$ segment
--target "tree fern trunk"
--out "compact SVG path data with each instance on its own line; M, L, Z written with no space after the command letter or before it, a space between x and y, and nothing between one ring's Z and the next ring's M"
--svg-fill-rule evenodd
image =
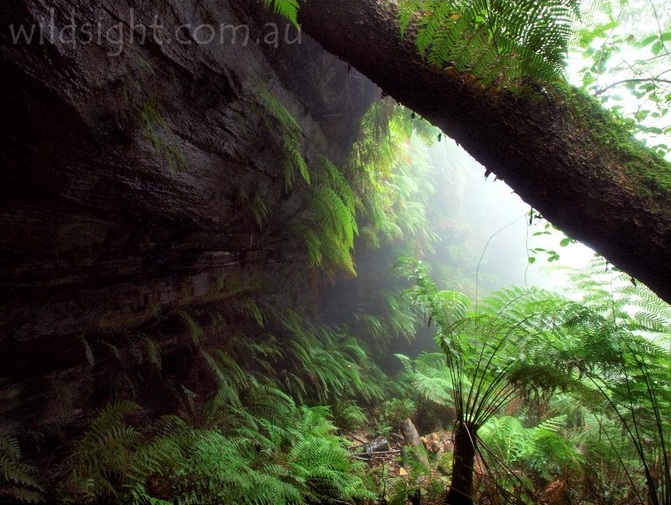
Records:
M446 505L473 505L473 480L476 449L475 429L471 423L462 421L458 421L454 433L454 447L453 458L452 481L446 499Z

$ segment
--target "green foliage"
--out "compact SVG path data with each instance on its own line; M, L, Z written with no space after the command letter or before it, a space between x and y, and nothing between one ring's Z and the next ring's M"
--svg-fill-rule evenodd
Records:
M310 175L307 164L301 152L301 148L303 133L301 127L288 109L273 95L268 90L264 90L259 93L259 98L267 114L265 117L271 131L278 131L282 142L283 150L284 185L287 191L293 186L297 172L305 182L310 183ZM273 118L274 124L269 121L269 118Z
M59 499L65 502L90 503L104 502L113 503L144 503L150 500L150 492L147 485L150 478L162 475L171 468L176 466L184 455L178 440L187 426L177 417L167 416L160 419L150 428L139 429L130 419L141 414L141 406L127 401L117 401L106 406L92 422L82 440L76 444L72 469L65 484L61 487Z
M447 329L456 321L465 317L471 301L463 294L455 291L440 290L431 277L429 265L423 262L410 257L400 257L396 266L398 273L414 283L402 296L409 299L421 312L431 325L432 321L440 331Z
M298 11L300 7L299 0L263 0L265 8L272 8L277 13L287 18L297 27L299 27L297 19Z
M656 9L653 3L643 5L634 1L621 3L618 10L607 11L608 16L598 25L585 28L579 32L579 48L585 64L576 75L580 80L577 84L594 96L604 105L617 114L618 122L641 137L661 156L666 156L670 150L669 137L671 130L667 120L671 95L669 91L671 82L666 78L669 67L669 53L665 48L671 38L667 14L662 10Z
M562 433L565 427L565 416L547 419L538 425L530 428L524 427L518 418L508 416L497 418L492 418L482 427L479 433L480 437L487 449L488 456L496 459L498 463L502 463L527 472L532 472L547 483L558 476L565 476L569 473L578 470L583 462L574 445L566 440Z
M334 421L341 430L350 431L361 429L369 422L369 418L365 411L352 400L341 402L336 402L333 408Z
M307 203L307 208L296 231L297 235L302 236L306 246L311 266L324 268L331 265L344 269L352 274L356 274L352 256L355 235L359 232L355 216L354 194L351 187L337 167L324 158L320 171L315 177Z
M416 407L414 402L409 398L399 399L399 397L383 402L381 406L381 412L378 417L382 426L387 426L394 429L398 428L405 419L409 418L413 418L416 412Z
M352 252L358 229L356 218L356 194L341 170L325 157L310 168L302 153L303 133L298 121L285 106L270 92L264 90L257 93L264 110L264 118L270 131L279 136L282 152L284 191L286 195L296 195L292 204L286 204L291 213L287 221L281 225L291 236L292 241L303 245L311 267L333 274L338 268L355 275ZM252 216L260 227L272 211L258 195L253 197L243 193L241 199L250 204ZM302 184L298 192L296 187L298 175Z
M134 61L136 78L123 92L123 100L129 107L133 115L133 121L137 121L142 132L151 142L157 154L166 162L171 173L187 167L187 161L178 138L161 110L160 105L154 96L147 96L145 89L151 89L148 83L152 80L157 78L156 69L140 52L134 52L131 57Z
M94 503L173 503L312 504L351 501L375 496L364 485L361 466L353 461L335 430L326 407L298 407L290 398L274 387L246 381L239 376L236 381L241 389L234 400L226 393L216 395L212 402L203 408L196 427L175 416L165 416L156 421L138 418L142 413L138 405L123 401L111 403L98 414L75 449L73 467L59 495L61 502ZM215 403L228 408L218 410L224 415L214 416ZM228 362L227 368L235 368Z
M407 292L437 327L436 340L444 357L444 364L426 355L417 360L419 367L403 357L404 365L414 378L414 386L440 401L447 391L456 410L454 459L452 488L469 493L472 485L466 483L467 476L455 481L455 476L463 476L463 466L473 465L474 452L480 451L480 430L514 401L535 397L538 403L558 391L567 390L589 397L588 387L580 381L588 362L603 371L608 361L598 361L597 357L613 356L608 345L597 354L586 350L598 342L602 344L612 336L612 326L597 312L555 294L536 289L512 288L498 291L480 304L474 313L467 312L467 305L458 294L439 290L421 263L405 260L401 265L416 284ZM521 432L521 423L514 421L505 422L498 431L502 438L492 440L492 450L484 449L512 480L510 489L519 490L519 483L509 469L510 463L525 460L526 468L548 482L555 475L579 468L580 459L573 446L558 434L559 420L545 417L537 420L537 431ZM460 429L462 434L467 430L467 437L459 437ZM580 357L576 357L576 349L581 349ZM470 444L471 450L465 449L463 444Z
M354 144L348 163L356 198L356 209L360 217L362 236L368 246L377 248L383 243L405 241L420 249L429 251L439 239L429 224L428 199L434 191L431 181L434 169L429 160L426 145L434 137L437 130L391 100L384 99L373 104L362 119L360 139Z
M452 396L453 384L442 353L422 353L414 361L400 353L395 356L400 359L415 391L422 397L440 405L450 405L452 402Z
M302 408L301 410L301 417L292 434L292 448L289 454L289 466L292 478L307 485L306 502L316 504L337 502L342 499L366 498L370 499L376 496L365 490L362 478L352 474L355 467L348 452L333 433L335 428L328 419L328 410L324 407Z
M300 402L318 401L324 404L356 398L371 401L381 398L384 377L360 343L344 328L331 327L312 322L299 312L287 309L277 309L271 306L245 302L239 304L238 310L228 315L221 314L217 320L223 334L227 331L226 319L231 318L239 322L245 316L250 324L263 331L262 336L249 337L244 334L228 341L226 352L218 346L209 347L204 344L205 329L193 316L180 311L178 315L191 334L195 349L219 386L218 394L206 402L204 409L198 416L210 427L221 416L229 415L244 402L241 398L249 396L250 391L270 382Z
M580 1L572 0L556 0L540 2L532 0L518 0L506 2L492 2L488 0L467 1L428 1L408 0L401 3L400 10L402 33L407 34L411 25L417 25L416 43L420 52L431 65L443 68L452 67L461 72L469 72L485 86L496 86L520 89L526 82L554 82L560 79L568 46L575 22L579 16Z
M299 399L303 399L306 395L316 396L321 403L327 403L330 399L349 394L356 394L366 399L379 398L382 390L371 377L377 371L364 350L354 338L339 330L308 323L295 313L285 312L278 315L279 320L289 335L287 346L290 351L288 358L291 363L280 375L280 379L286 388Z
M5 427L0 425L0 501L10 500L23 503L41 503L44 499L44 488L37 476L37 469L21 461L22 457L18 439Z
M187 168L187 161L178 139L164 115L160 111L157 104L154 100L147 100L142 105L139 111L139 116L142 130L149 139L159 156L166 162L171 173Z

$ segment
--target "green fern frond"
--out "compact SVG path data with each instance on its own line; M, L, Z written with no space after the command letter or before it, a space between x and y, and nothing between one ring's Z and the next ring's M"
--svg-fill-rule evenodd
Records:
M265 8L272 8L277 13L290 20L295 27L299 28L297 17L300 6L299 0L263 0Z
M311 192L306 203L307 209L303 216L302 221L296 228L297 235L301 237L305 244L311 266L322 268L341 268L355 275L355 270L352 257L352 250L354 246L354 238L358 233L358 227L355 215L355 198L353 190L341 172L329 160L323 160L321 172L315 174Z
M297 140L299 140L301 135L301 128L296 119L280 101L272 94L267 90L264 89L258 94L261 101L270 114L278 120L283 129L290 138Z
M489 450L494 452L499 459L505 463L509 464L519 459L524 452L526 446L529 442L529 429L525 428L520 420L511 416L491 418L479 431L478 434Z
M283 145L285 155L284 166L284 186L287 191L293 187L295 180L297 170L305 182L309 184L311 180L309 170L306 162L300 150L300 146L296 140L285 136Z
M0 426L0 454L4 455L13 460L19 460L21 457L21 453L19 443L17 439L6 429Z
M18 440L9 430L4 427L0 426L0 502L6 499L23 503L38 503L44 501L44 488L38 477L37 469L27 464L21 462L21 452Z
M190 331L191 338L193 343L196 347L200 346L200 341L205 337L205 331L201 325L193 316L188 313L184 311L179 311L175 313L182 321Z
M69 480L71 491L77 496L94 499L116 496L124 490L124 486L132 486L134 474L137 468L134 464L134 455L143 443L143 436L136 428L126 422L127 418L138 413L142 407L132 402L126 401L115 401L101 409L76 447L74 467ZM121 487L116 483L120 481Z
M486 0L462 1L414 1L402 2L400 13L401 30L404 35L411 24L417 25L416 45L429 64L441 67L453 67L462 72L470 72L486 86L496 85L517 88L526 80L534 82L550 82L560 79L568 46L576 22L580 15L580 3L574 0L555 0L540 2L529 0L518 0L507 2L491 2Z
M566 427L566 417L568 417L564 414L562 415L547 419L542 422L535 428L541 430L546 430L555 433L559 432Z
M304 158L301 152L301 145L303 134L302 129L296 119L291 113L276 97L266 90L259 91L259 98L267 113L264 117L268 116L274 118L279 126L279 133L283 150L284 182L285 190L289 190L294 184L297 172L305 182L309 184L311 179L307 163ZM268 124L269 128L273 131L277 128L272 124Z

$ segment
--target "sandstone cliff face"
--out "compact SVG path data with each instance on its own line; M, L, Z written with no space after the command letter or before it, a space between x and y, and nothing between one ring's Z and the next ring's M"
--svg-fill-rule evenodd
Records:
M100 357L126 351L137 332L159 324L165 336L158 344L165 356L164 371L184 347L177 335L183 328L170 323L170 314L193 307L226 304L241 292L253 297L287 297L286 272L306 266L306 252L291 230L303 210L307 185L299 185L300 174L288 175L286 111L298 121L299 133L290 146L300 151L311 170L318 170L323 157L341 164L357 132L358 120L377 93L373 84L321 49L316 43L251 2L230 3L222 0L121 1L59 0L41 2L18 0L0 4L0 100L3 113L0 125L0 287L0 416L33 426L74 417L104 397L107 364ZM21 28L34 35L32 42L16 38Z

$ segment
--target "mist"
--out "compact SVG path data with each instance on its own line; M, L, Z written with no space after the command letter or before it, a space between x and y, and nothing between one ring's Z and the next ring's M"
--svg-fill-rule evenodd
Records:
M542 218L530 218L531 207L527 204L507 185L492 173L485 177L486 170L455 142L449 138L430 146L431 158L440 175L436 189L437 203L441 211L452 212L451 221L460 223L461 233L456 233L452 230L441 236L441 243L462 240L463 247L468 247L470 254L462 266L465 274L471 277L477 296L481 296L490 291L513 285L530 287L534 286L552 290L563 289L568 286L566 275L567 270L585 268L594 257L595 252L583 244L573 242L563 247L559 244L566 236ZM436 259L440 263L452 261L445 248L438 245ZM554 251L560 258L550 260L554 255L545 251Z

